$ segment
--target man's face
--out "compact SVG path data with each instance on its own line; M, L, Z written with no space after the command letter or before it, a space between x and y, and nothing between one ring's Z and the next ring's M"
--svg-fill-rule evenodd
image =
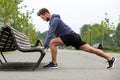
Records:
M40 16L44 21L48 22L50 20L50 16L49 13L45 13L44 15L40 15Z

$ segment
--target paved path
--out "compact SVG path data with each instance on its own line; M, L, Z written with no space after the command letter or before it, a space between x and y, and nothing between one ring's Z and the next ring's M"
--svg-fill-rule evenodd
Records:
M82 51L70 50L59 50L58 53L58 57L59 69L43 69L42 66L46 64L50 61L50 52L47 52L47 53L40 66L36 71L24 70L7 70L0 71L0 80L120 80L120 54L109 54L112 56L116 57L117 59L116 63L114 68L110 70L109 70L105 68L109 65L106 64L104 59L92 54L87 53ZM10 54L7 54L5 55L8 61L13 62L13 61L18 62L24 61L25 62L35 62L37 59L39 55L39 53L21 53L18 51L14 51L16 52L10 52Z

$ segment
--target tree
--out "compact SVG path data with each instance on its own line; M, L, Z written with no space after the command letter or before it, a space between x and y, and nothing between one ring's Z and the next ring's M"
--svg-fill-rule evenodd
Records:
M110 35L115 33L115 30L114 25L112 22L111 24L108 17L107 19L107 13L105 14L106 16L105 17L100 24L95 24L91 25L89 24L82 25L84 26L80 29L81 31L81 33L80 33L83 40L92 45L93 44L97 43L101 43L104 47L111 48L110 46L114 45L112 43L112 37L111 39Z
M86 24L82 26L80 30L80 34L82 38L82 40L88 43L90 43L90 26L91 28L90 24Z
M102 29L102 45L104 45L104 47L109 48L113 48L111 47L112 45L111 42L112 44L112 40L110 36L110 35L115 33L115 28L113 23L110 23L110 21L108 17L107 18L107 13L105 13L105 17L103 21L102 21L100 25Z
M90 29L90 24L84 24L80 29L80 33L81 35L85 33L84 32L88 31L89 27Z
M8 0L10 1L6 0L0 0L0 17L1 15L0 21L4 23L4 24L13 22L14 20L14 18L15 20L19 12L18 11L18 4L19 4L23 1L21 0Z
M115 41L117 45L117 47L120 47L120 23L119 23L116 30L115 35Z
M21 11L19 10L24 9L28 6L24 5L26 6L19 6L19 4L20 4L24 1L22 0L8 0L10 1L6 0L0 0L0 22L5 23L3 24L7 24L13 27L19 31L25 33L29 37L31 42L35 42L35 40L37 37L36 32L34 26L30 21L31 21L31 15L34 11L34 9L31 10L33 11L28 11L27 9L26 13L19 12Z
M46 34L47 36L48 31L46 31L42 33L39 31L37 32L38 38L44 42L45 40Z

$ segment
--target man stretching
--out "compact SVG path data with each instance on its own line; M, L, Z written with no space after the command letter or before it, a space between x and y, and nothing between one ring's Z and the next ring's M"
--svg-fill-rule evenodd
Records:
M49 64L45 65L44 68L58 68L57 61L57 50L56 46L61 45L72 46L76 48L77 49L78 49L92 53L104 58L108 61L109 66L107 67L108 69L113 67L113 65L116 59L113 57L112 57L105 53L103 51L92 47L88 44L87 44L83 41L82 41L81 37L77 34L67 25L61 20L59 15L55 14L51 14L48 9L44 8L43 8L39 10L37 14L39 16L45 21L49 22L49 30L47 35L46 38L44 45L39 47L39 48L44 49L50 47L51 52L51 56L52 60Z

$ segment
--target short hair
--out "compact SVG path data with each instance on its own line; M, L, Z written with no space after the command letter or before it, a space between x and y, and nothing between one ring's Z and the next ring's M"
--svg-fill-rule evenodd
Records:
M40 9L37 13L37 16L44 15L46 13L50 13L48 9L44 8Z

